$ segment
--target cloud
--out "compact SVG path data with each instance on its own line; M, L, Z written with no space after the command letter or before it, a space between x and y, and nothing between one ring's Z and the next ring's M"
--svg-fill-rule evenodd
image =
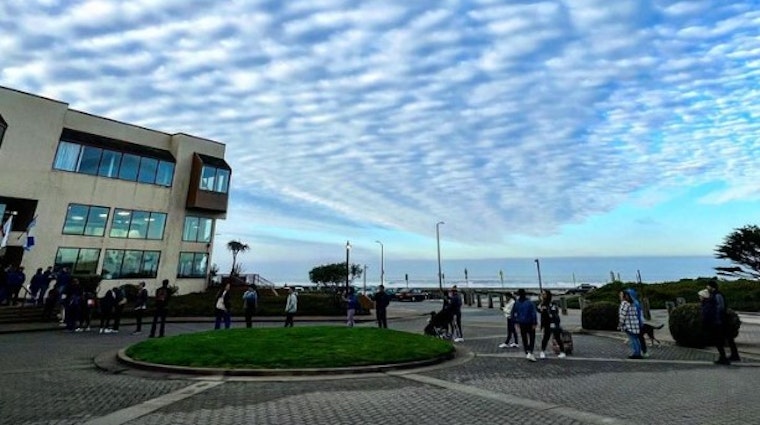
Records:
M755 164L759 116L756 89L760 73L757 42L760 15L751 1L721 2L558 0L512 3L496 1L434 2L383 1L360 3L336 0L321 2L195 2L147 1L122 5L111 2L6 2L0 25L11 36L0 39L4 59L0 73L4 85L66 101L74 108L170 132L181 131L221 141L234 168L234 196L229 219L238 234L255 234L258 226L299 229L311 243L330 232L338 236L361 229L386 229L429 236L432 223L445 220L449 237L463 244L499 244L513 234L538 236L555 234L561 226L610 211L644 191L666 195L671 188L724 181L710 202L757 199Z

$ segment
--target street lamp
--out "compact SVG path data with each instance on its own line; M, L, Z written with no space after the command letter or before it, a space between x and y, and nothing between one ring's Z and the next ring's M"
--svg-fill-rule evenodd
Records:
M443 291L442 284L442 273L441 266L440 243L440 237L439 226L442 224L446 224L442 221L436 223L436 231L437 249L438 271L439 290Z
M542 281L541 277L540 264L539 259L536 259L534 260L536 264L538 277L539 287L539 291L542 292Z
M378 240L374 241L379 244L381 247L381 268L380 285L384 285L384 246L382 242Z
M350 259L349 255L351 247L350 243L348 240L346 243L346 286L345 291L346 289L346 294L348 294L349 288L350 266Z

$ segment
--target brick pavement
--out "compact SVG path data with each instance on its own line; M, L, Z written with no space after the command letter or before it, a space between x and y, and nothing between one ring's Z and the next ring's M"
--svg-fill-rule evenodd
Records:
M712 352L666 345L653 349L652 360L634 361L624 360L627 348L617 339L588 335L575 335L576 354L565 360L553 358L535 363L526 362L519 349L505 350L496 348L503 338L503 329L497 320L490 320L485 313L465 311L465 343L461 345L477 354L472 360L449 366L347 379L262 381L253 379L230 380L175 401L168 397L199 381L187 378L167 379L160 375L129 373L113 374L100 371L92 365L92 358L105 351L114 350L141 339L123 333L116 335L72 334L41 332L0 335L0 377L0 408L3 423L26 424L77 424L114 414L112 423L145 424L290 424L450 424L509 423L570 424L593 423L687 424L700 423L753 423L760 413L754 392L760 371L751 360L739 366L718 367L711 364ZM391 321L392 328L421 333L424 318ZM208 323L169 326L169 335L208 329Z

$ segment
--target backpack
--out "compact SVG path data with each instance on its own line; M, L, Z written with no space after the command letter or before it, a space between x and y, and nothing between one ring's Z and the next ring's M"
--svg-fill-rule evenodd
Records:
M168 292L166 288L162 287L160 287L156 292L156 298L155 296L156 302L162 303L165 303L167 299L168 295Z

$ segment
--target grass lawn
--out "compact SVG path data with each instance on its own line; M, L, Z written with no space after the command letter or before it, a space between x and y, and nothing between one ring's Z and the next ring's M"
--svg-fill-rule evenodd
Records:
M362 366L405 362L428 359L452 352L454 348L450 342L422 335L386 329L363 327L350 328L342 326L305 326L290 328L250 328L209 331L143 341L128 348L126 354L136 360L161 364L216 368L251 368L282 369Z

